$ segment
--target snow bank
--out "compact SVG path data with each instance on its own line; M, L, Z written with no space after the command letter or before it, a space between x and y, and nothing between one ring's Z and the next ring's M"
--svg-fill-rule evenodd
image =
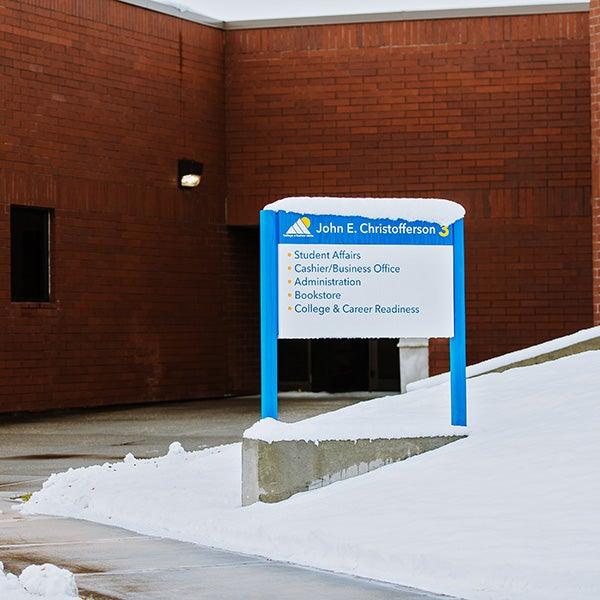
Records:
M600 326L596 326L539 344L484 361L467 367L466 372L467 377L473 377L499 369L523 361L561 350L570 346L591 340L600 337ZM408 391L437 386L450 380L450 373L444 373L407 384Z
M244 437L269 442L285 440L300 440L318 442L324 440L391 439L397 438L465 435L469 433L469 428L450 425L450 396L445 404L435 396L424 397L416 404L413 397L402 395L383 397L371 402L363 402L357 406L351 406L294 423L287 423L270 418L262 419L244 432ZM425 412L429 415L426 420L419 417Z
M73 574L69 571L48 563L41 565L31 565L26 568L19 577L9 573L4 573L4 565L0 561L0 599L5 600L30 600L34 598L50 600L79 600L78 591Z
M600 457L600 401L600 351L591 351L543 364L485 375L468 381L470 437L433 451L309 493L298 494L285 502L241 507L240 481L241 443L189 453L176 443L163 458L140 460L130 455L123 462L73 470L52 476L21 510L83 518L124 527L138 531L401 584L473 600L597 600L600 596L600 519L596 516L600 500L600 479L596 474ZM367 401L329 416L333 423L340 412L356 410L356 419L366 426L377 420L382 428L394 420L398 431L425 430L449 411L449 387L445 384L399 396Z

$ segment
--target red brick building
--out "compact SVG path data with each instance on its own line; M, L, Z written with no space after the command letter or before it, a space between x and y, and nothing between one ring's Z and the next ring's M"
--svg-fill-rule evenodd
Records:
M592 0L590 4L590 48L591 112L591 128L592 146L591 150L592 162L592 230L593 234L592 249L593 273L593 293L594 324L600 324L600 1Z
M290 195L446 197L466 207L467 334L469 364L593 325L600 320L600 203L598 189L597 6L557 5L554 12L486 13L403 15L376 22L277 22L240 26L189 20L116 0L6 0L0 8L0 217L0 412L210 397L259 391L258 278L258 212L266 203ZM373 368L373 354L390 353L389 343L354 345L350 342L334 348L352 370ZM200 187L185 191L177 187L177 161L185 156L205 164ZM431 371L447 368L446 340L431 343ZM306 369L316 369L331 346L314 344ZM286 356L301 356L305 348L284 348L282 370L286 372Z

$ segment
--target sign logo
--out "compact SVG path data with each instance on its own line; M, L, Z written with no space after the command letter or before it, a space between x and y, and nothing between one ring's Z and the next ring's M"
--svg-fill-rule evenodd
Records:
M286 233L283 234L283 237L304 238L313 237L313 235L309 229L311 222L308 217L300 217L294 224L290 226Z

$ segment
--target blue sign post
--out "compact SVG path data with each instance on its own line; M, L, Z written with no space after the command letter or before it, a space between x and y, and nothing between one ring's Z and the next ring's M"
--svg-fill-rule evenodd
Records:
M447 201L389 199L383 214L376 210L346 210L345 214L331 214L331 208L315 205L305 207L307 212L298 212L298 202L288 203L287 199L266 207L260 214L261 263L261 370L262 418L277 418L277 338L317 338L450 337L452 425L466 425L466 381L463 208ZM422 209L431 206L443 208L443 217L447 217L449 204L452 223L443 224L433 218L437 213ZM397 205L400 210L409 207L408 218L389 217L389 208ZM341 208L343 200L335 199Z
M454 334L450 341L450 366L451 388L451 425L467 426L466 381L466 329L465 286L464 253L464 220L460 219L453 224L454 238L454 268L453 272L454 278L453 286L454 306Z
M260 211L260 268L261 278L260 283L261 303L261 418L271 417L277 419L278 415L278 399L277 395L278 377L277 345L278 333L278 320L277 297L278 292L277 277L277 244L278 222L277 213L270 211Z

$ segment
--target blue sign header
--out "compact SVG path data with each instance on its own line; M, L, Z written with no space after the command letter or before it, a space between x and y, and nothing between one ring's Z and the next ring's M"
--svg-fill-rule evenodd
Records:
M383 245L453 245L453 226L443 226L437 223L421 221L407 221L402 219L370 218L359 216L352 216L309 214L279 211L279 221L278 244L360 244Z

